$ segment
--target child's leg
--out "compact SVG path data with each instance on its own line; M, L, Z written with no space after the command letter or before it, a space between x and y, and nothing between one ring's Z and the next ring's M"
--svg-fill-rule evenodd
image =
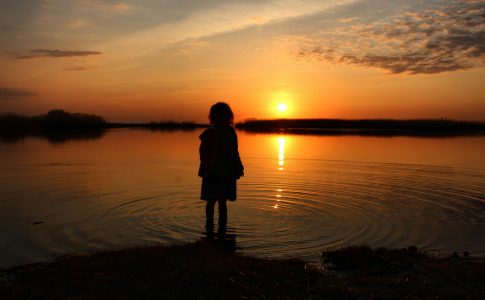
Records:
M207 200L206 207L206 225L205 227L207 232L212 232L213 230L213 224L214 208L216 201L212 200Z
M226 200L220 200L218 201L219 205L218 207L219 217L218 223L219 227L219 231L221 231L225 232L227 225L227 209Z

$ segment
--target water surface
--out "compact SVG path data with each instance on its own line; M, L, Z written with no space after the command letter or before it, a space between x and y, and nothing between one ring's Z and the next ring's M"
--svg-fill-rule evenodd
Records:
M239 132L240 152L246 168L246 177L239 181L238 200L229 204L229 231L236 235L239 251L265 257L296 256L312 260L325 248L364 243L373 246L403 247L413 245L429 250L456 251L468 250L475 255L485 255L485 161L483 157L485 137L424 138L398 137L321 136L254 134ZM61 254L152 243L178 243L197 240L202 236L204 221L204 202L199 200L200 180L197 176L199 135L201 130L189 132L164 132L135 129L115 129L97 139L61 141L31 138L9 143L0 142L0 266L39 261Z

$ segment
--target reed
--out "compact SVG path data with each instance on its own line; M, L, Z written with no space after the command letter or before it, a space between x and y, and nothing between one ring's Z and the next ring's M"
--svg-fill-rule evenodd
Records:
M431 120L424 119L410 120L376 119L347 120L343 119L269 119L259 120L251 119L236 124L237 128L251 132L283 132L295 134L341 135L366 135L389 136L404 135L421 136L443 136L466 135L480 135L485 134L485 122L461 121L457 121L445 119Z

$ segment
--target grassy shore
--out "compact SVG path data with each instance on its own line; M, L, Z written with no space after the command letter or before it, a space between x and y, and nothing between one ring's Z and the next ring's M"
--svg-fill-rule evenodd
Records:
M28 137L44 138L53 143L62 143L73 140L76 141L94 140L102 137L108 129L121 128L134 128L145 129L155 131L173 131L178 130L187 131L194 130L198 128L207 127L206 125L188 121L167 121L140 123L120 123L108 122L102 117L94 115L79 113L71 113L59 109L49 111L47 114L35 116L26 116L14 114L0 114L0 141L11 143L19 142Z
M248 120L236 124L237 128L251 132L260 132L302 134L321 135L347 135L382 136L402 136L447 137L467 135L485 135L485 122L458 121L443 119L424 119L410 120L376 119L348 120L342 119L270 119L268 120Z
M444 119L432 120L421 119L413 120L371 119L356 120L334 119L275 119L259 120L253 119L235 124L236 128L252 133L281 133L311 135L336 136L346 135L391 137L396 136L433 137L480 136L485 135L485 122L457 121ZM107 129L120 128L136 128L157 131L190 131L210 126L206 124L201 124L190 121L166 121L138 123L125 123L107 122L103 117L84 113L71 113L60 109L50 110L47 114L35 116L25 116L14 114L6 114L0 115L0 141L15 143L29 137L45 138L54 143L61 143L72 140L92 140L103 137Z
M250 257L231 252L217 242L202 241L180 246L152 246L100 252L88 255L74 255L58 259L53 262L14 267L1 272L0 299L125 299L146 298L169 299L454 299L485 299L485 264L483 260L464 258L437 259L410 249L397 250L379 249L372 250L367 247L348 247L324 253L326 267L332 266L331 270L323 270L309 266L303 261L296 259L275 260Z

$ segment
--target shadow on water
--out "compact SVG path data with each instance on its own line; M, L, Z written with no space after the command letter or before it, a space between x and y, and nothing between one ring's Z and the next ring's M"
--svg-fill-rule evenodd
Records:
M110 129L121 128L126 128L136 130L145 130L153 132L188 132L195 131L197 128L183 127L179 128L175 127L158 127L136 126L122 126L118 127L114 126L114 127L101 128L81 129L44 129L40 128L24 130L0 130L0 142L7 144L13 144L22 142L27 138L31 137L45 139L52 144L60 144L71 141L93 141L102 138Z
M16 131L0 132L0 141L7 144L11 144L23 142L25 139L30 137L46 139L49 143L54 144L60 144L71 141L90 141L102 138L105 135L106 131L105 129L92 129L88 130L36 130Z
M223 233L208 233L210 234L205 233L200 239L202 241L206 243L208 243L221 249L227 252L234 253L237 251L235 250L239 250L243 249L239 247L238 249L236 240L237 236L236 233L229 233L225 232Z

